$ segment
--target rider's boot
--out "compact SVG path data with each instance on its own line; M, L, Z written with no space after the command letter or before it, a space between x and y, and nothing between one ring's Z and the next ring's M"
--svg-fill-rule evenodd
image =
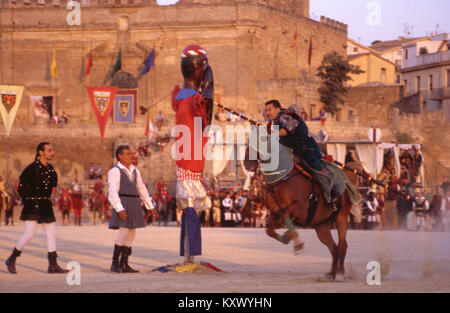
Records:
M338 210L337 206L337 202L338 202L342 195L339 192L334 184L333 185L330 191L330 200L328 204L330 204L334 212ZM320 171L320 172L327 176L329 175L328 171L324 168Z

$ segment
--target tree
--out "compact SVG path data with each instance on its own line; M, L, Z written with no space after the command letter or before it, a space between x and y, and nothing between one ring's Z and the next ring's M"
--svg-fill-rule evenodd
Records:
M360 74L365 72L358 67L360 66L351 65L346 58L335 51L334 51L325 55L320 66L317 69L317 76L321 78L323 85L318 90L320 94L320 101L326 104L324 108L326 112L333 113L337 112L339 103L344 104L344 97L347 92L347 88L344 86L344 82L351 80L350 74Z
M423 55L428 54L428 49L425 47L421 47L419 51L419 55Z

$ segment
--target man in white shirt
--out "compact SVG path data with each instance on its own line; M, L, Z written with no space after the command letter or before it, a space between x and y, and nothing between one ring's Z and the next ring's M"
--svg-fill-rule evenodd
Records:
M156 218L158 214L154 208L152 201L144 184L140 173L138 169L132 165L132 155L129 146L122 145L117 148L116 155L118 162L108 173L108 199L112 206L113 210L109 225L109 229L119 229L119 233L115 243L111 271L121 273L134 273L139 272L128 266L128 256L131 255L131 246L135 236L136 228L141 228L145 227L145 214L142 208L141 200L147 208Z
M417 230L421 229L425 226L426 222L426 215L429 209L429 203L427 199L423 196L422 192L418 192L417 197L416 195L415 200L413 203L413 209L415 212L416 218L416 222Z

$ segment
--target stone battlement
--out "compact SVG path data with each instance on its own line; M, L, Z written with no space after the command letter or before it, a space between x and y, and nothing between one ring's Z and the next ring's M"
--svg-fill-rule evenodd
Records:
M336 29L342 31L347 32L348 30L348 25L327 17L321 15L320 20L321 23Z
M23 9L30 8L66 8L67 4L70 0L1 0L0 7L13 8L19 8ZM156 0L74 0L72 1L77 2L83 7L94 7L98 8L103 7L128 7L132 6L153 5L157 5Z

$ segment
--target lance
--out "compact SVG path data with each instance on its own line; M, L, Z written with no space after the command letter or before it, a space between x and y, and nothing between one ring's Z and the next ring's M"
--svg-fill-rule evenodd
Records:
M355 169L333 159L333 163L344 169L349 171L357 175L362 177L368 181L372 183L383 187L391 191L408 200L412 199L412 200L416 202L414 198L410 198L412 197L389 186L384 181L380 181L375 179L366 173L357 169ZM263 125L234 110L226 107L221 104L217 104L218 107L224 109L232 114L237 116L255 126L260 126Z

